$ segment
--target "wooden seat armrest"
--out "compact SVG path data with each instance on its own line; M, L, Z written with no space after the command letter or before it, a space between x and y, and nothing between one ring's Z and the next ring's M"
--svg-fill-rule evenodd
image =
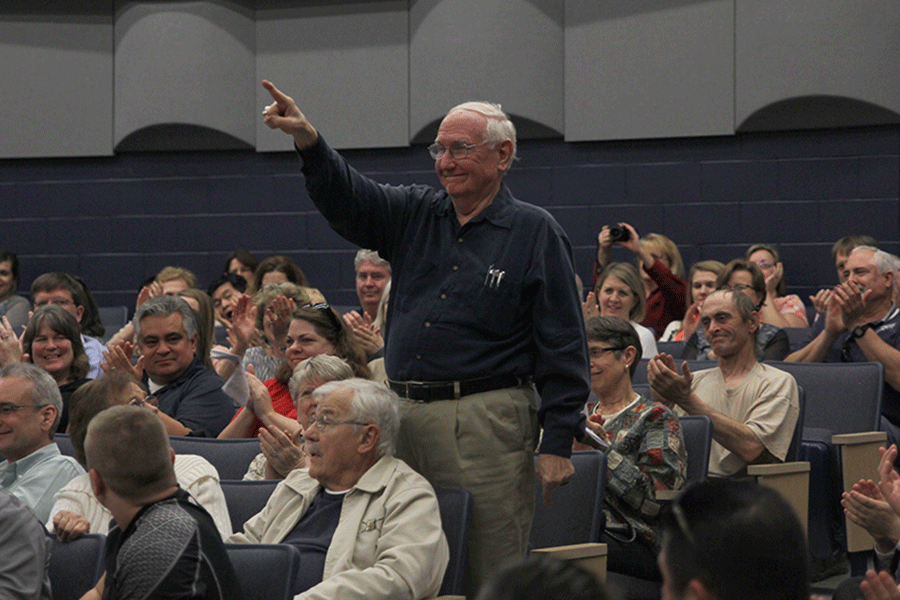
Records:
M806 532L808 525L810 462L794 462L754 465L750 465L747 470L748 474L755 477L759 483L775 489L785 498L795 511Z

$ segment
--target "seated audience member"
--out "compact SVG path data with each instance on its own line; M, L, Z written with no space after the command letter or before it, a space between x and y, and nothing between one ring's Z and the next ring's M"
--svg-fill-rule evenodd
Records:
M599 275L593 292L588 293L586 301L582 304L585 321L595 316L616 317L629 322L638 334L643 350L641 358L651 358L657 354L657 349L654 331L637 323L643 316L646 308L643 285L635 267L626 263L609 263Z
M660 579L656 561L659 548L657 517L660 506L656 499L656 490L680 489L685 482L686 456L680 423L675 415L665 406L635 392L630 384L639 360L640 340L630 323L614 317L594 317L586 323L591 373L591 387L598 400L586 424L610 445L603 450L607 455L606 494L604 498L605 529L600 541L608 544L608 569L613 572L622 573L645 579Z
M0 317L6 317L14 332L19 335L27 323L31 306L27 299L17 294L19 283L19 265L17 255L11 251L0 250Z
M106 549L106 571L97 586L83 597L93 600L104 598L191 598L208 600L243 599L241 587L212 518L190 495L179 487L173 468L175 457L164 428L158 420L146 411L134 406L113 406L95 416L88 427L84 447L92 489L99 503L109 510L115 522L108 535Z
M760 323L756 306L744 293L734 290L719 290L708 296L702 305L700 322L718 360L718 367L692 374L685 362L679 371L672 356L661 354L648 363L648 376L654 395L678 414L707 415L713 422L713 440L708 474L725 477L745 474L747 464L784 462L799 415L798 387L792 375L756 361L754 338Z
M571 562L559 560L548 556L532 555L505 568L489 579L479 592L475 600L612 600L601 581L596 576Z
M764 275L766 290L766 295L760 310L761 319L765 322L781 327L797 327L804 328L809 326L805 305L798 295L786 295L786 279L778 250L773 245L759 244L754 244L745 252L745 259L757 265Z
M229 273L237 275L245 280L246 286L245 292L250 295L254 294L258 290L255 286L255 271L259 264L259 260L250 252L242 248L238 248L227 257L223 274Z
M35 310L47 304L53 304L59 306L74 316L79 324L83 324L81 334L82 344L90 362L90 367L87 377L91 379L96 378L100 373L100 363L103 359L103 353L107 349L99 340L89 335L103 335L102 324L97 333L89 334L85 326L90 313L96 314L96 304L79 279L66 273L58 272L52 272L41 275L32 283L31 290L32 299ZM95 319L99 322L98 314Z
M882 407L882 429L887 432L891 444L900 441L900 310L892 301L894 278L890 256L886 253L869 246L858 246L851 252L844 265L844 281L832 290L824 319L818 319L810 329L805 346L786 358L792 362L881 362L885 369L884 393Z
M727 264L717 281L717 287L732 289L743 292L755 305L758 313L766 298L765 281L761 270L754 264L737 258ZM780 327L762 322L762 316L756 337L756 351L758 360L783 360L790 352L790 344L786 333ZM703 328L699 328L688 340L682 359L716 360L716 357L704 332Z
M107 360L110 369L122 369L144 383L158 402L158 406L147 406L158 413L170 435L217 436L234 415L232 401L222 388L224 381L213 371L205 366L196 354L199 335L196 313L183 298L165 295L145 302L137 311L133 320L141 356L132 368L129 344L112 347Z
M241 358L244 371L252 365L256 377L262 380L273 378L278 366L284 362L284 352L291 315L296 307L325 300L317 290L302 287L288 282L280 284L268 284L255 294L251 300L245 295L240 298L233 308L231 334L231 353Z
M183 290L198 287L198 280L194 273L187 269L180 267L170 266L166 266L155 276L155 282L161 286L157 295L176 295Z
M135 404L143 405L147 397L145 389L124 372L114 370L85 385L74 394L72 402L70 437L75 453L75 457L82 467L86 467L84 443L89 423L100 412L112 406ZM86 473L75 478L56 493L48 524L61 541L71 541L86 533L107 534L112 516L108 509L98 502L92 493L89 475ZM201 456L177 454L175 458L174 469L178 485L207 510L212 517L220 534L225 538L232 533L228 511L216 468Z
M831 256L837 272L839 283L845 282L844 269L844 264L854 248L858 246L870 246L876 248L878 247L878 243L875 238L867 235L849 235L843 237L836 241L832 248ZM831 288L820 289L816 295L809 297L817 313L816 318L820 318L827 310L828 300L831 292Z
M666 600L810 600L810 576L805 532L791 506L773 489L752 482L721 479L711 479L688 487L664 514L662 551L658 560L663 577L662 598Z
M3 598L29 600L52 600L49 575L49 562L51 550L51 544L43 526L30 509L17 498L0 488L0 591Z
M687 286L682 258L674 242L664 235L652 233L640 239L635 229L627 223L619 223L619 227L628 232L628 237L623 241L612 242L609 226L604 226L598 236L599 247L595 267L595 279L599 276L600 272L609 262L611 249L614 243L627 249L635 254L645 294L646 312L641 324L655 331L654 339L658 339L671 321L681 318L686 312Z
M75 391L91 380L86 377L90 368L89 360L82 345L79 327L73 316L58 306L48 305L37 310L31 318L22 339L24 355L33 363L46 370L57 383L63 402L57 430L65 432L68 426L70 399Z
M686 341L696 332L699 319L700 307L704 299L717 288L717 279L726 266L717 260L700 261L692 266L689 276L688 305L684 319L679 321L671 321L661 337L661 341Z
M255 273L255 289L260 290L267 284L275 284L289 282L302 287L309 287L309 282L303 271L293 260L286 256L276 255L267 258L260 262Z
M409 600L431 597L438 591L448 562L448 547L441 525L438 504L430 483L393 455L399 423L396 394L380 384L365 380L353 379L325 384L313 392L314 416L305 434L309 468L293 470L275 490L263 510L245 523L242 531L228 538L229 543L284 543L296 545L302 553L302 567L296 600L326 599Z
M232 316L233 310L239 298L244 294L247 289L247 284L245 279L238 275L231 273L225 273L210 284L208 288L208 294L212 300L216 318L218 323L226 327L230 327L232 323Z
M251 463L243 480L284 479L291 470L306 466L306 456L302 446L302 432L309 425L313 410L312 392L320 386L331 381L339 381L354 378L353 371L345 361L335 356L321 354L298 363L288 383L297 417L295 421L287 420L273 410L271 400L264 386L253 388L263 393L252 395L252 402L248 405L265 425L259 432L261 452Z
M379 256L377 251L362 249L357 252L355 259L357 295L360 301L360 310L347 312L343 317L352 330L359 343L365 350L369 360L383 356L384 342L381 332L384 326L384 320L378 309L381 303L381 299L391 280L391 270L390 263Z
M318 304L299 308L292 315L286 339L286 360L277 368L275 377L264 382L270 397L274 412L290 421L296 420L297 416L288 385L294 370L301 361L322 354L338 356L348 362L356 377L371 378L371 373L366 364L365 355L355 342L349 328L334 309L325 304ZM261 426L268 425L259 419L261 415L243 408L219 437L254 437Z
M0 368L0 457L5 459L0 465L0 487L18 498L32 510L42 523L48 520L54 494L71 480L85 472L75 460L61 454L53 438L62 408L62 402L57 385L46 371L30 363L13 363Z

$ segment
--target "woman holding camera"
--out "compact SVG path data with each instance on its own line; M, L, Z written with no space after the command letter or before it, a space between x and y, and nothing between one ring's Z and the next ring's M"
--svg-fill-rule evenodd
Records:
M634 228L626 223L619 223L617 227L604 226L598 236L599 245L594 278L610 263L610 252L614 243L634 252L644 288L646 301L646 314L640 324L652 329L658 339L669 323L682 317L686 310L687 286L683 263L679 252L673 241L663 235L652 233L641 239Z

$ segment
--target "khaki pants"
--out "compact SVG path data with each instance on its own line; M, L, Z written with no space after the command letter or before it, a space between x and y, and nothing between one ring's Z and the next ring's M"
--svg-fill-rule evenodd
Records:
M467 596L473 596L488 577L507 563L525 555L534 511L534 453L538 431L536 394L531 386L521 386L467 396L462 399L424 403L402 400L400 405L401 423L396 455L429 480L435 488L465 488L473 494L474 507L466 574Z

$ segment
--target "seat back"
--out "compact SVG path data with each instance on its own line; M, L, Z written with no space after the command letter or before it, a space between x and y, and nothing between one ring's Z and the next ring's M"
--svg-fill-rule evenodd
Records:
M810 330L808 327L783 327L782 329L788 337L791 352L795 351L803 347Z
M659 353L665 353L669 354L677 359L682 356L682 354L686 346L686 342L683 339L678 341L657 341L657 349Z
M818 428L830 430L834 434L854 433L879 430L884 379L884 369L882 364L874 362L856 363L799 363L766 361L766 364L790 373L804 390L806 403L803 426L807 428Z
M253 438L245 439L223 439L192 437L170 436L170 444L177 454L193 454L201 456L209 461L217 470L221 480L238 480L242 479L252 461L260 452L258 439Z
M105 569L105 536L98 534L86 534L71 542L58 542L53 534L48 534L53 540L49 568L52 600L77 600L96 585Z
M798 386L798 417L792 437L791 442L786 455L785 462L795 462L800 460L801 448L805 415L805 405L806 407L805 391L802 386Z
M104 343L110 339L121 329L128 323L128 307L124 306L112 306L110 307L98 307L98 313L101 321L105 329L105 333L102 339Z
M692 483L706 480L707 478L711 447L713 428L711 419L704 415L679 417L687 456L686 473L686 485Z
M299 550L291 544L225 544L226 551L235 570L245 598L265 598L269 600L291 600L296 593L295 589L300 567L301 558Z
M529 540L530 548L541 548L599 541L604 524L603 511L603 499L605 487L606 467L606 457L601 451L574 451L571 458L576 472L567 485L557 488L552 495L552 504L549 509L543 506L541 482L537 479L535 487L535 513ZM535 453L535 463L539 459Z
M246 481L234 480L220 480L220 485L223 492L231 521L232 532L242 531L244 523L253 516L262 511L275 488L280 481L276 480Z
M439 507L442 525L449 547L449 561L438 596L463 595L463 578L472 514L472 496L469 491L461 488L444 488L435 490Z
M53 440L57 445L61 453L62 454L73 458L75 457L74 450L69 434L63 433L56 433Z

